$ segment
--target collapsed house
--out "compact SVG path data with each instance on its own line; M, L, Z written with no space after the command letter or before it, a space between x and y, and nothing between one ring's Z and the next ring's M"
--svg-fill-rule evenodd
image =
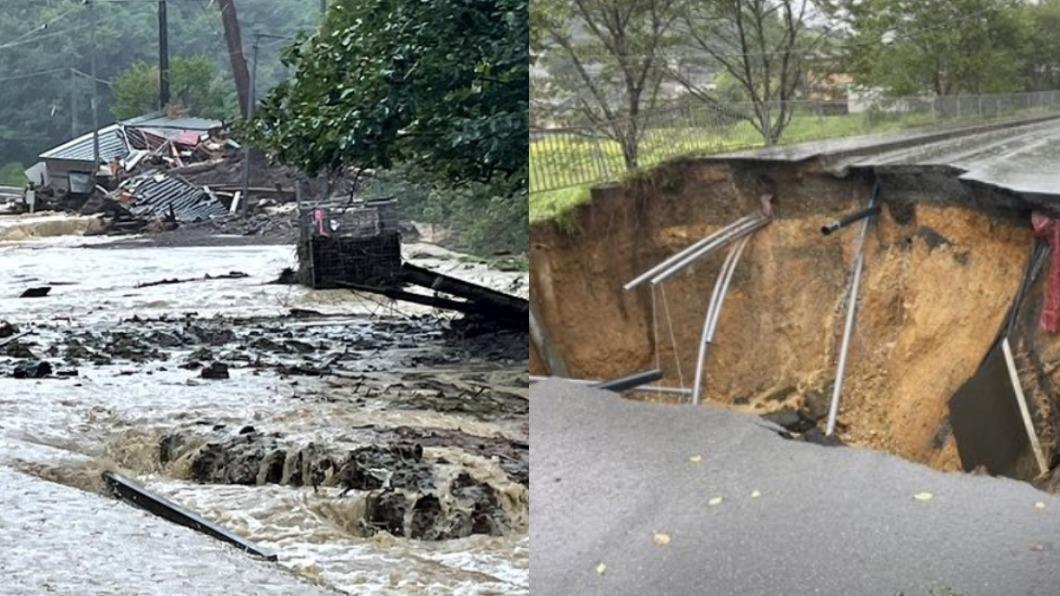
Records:
M182 168L227 161L240 146L228 138L228 127L221 121L194 117L151 114L113 124L98 130L98 168L94 168L96 135L90 132L40 154L41 161L25 172L38 200L55 207L87 214L104 213L111 214L114 232L133 232L143 228L149 220L160 219L178 223L199 221L227 213L231 204L239 199L232 192L223 196L189 182L177 173Z
M122 172L132 172L145 163L170 167L179 167L192 162L204 161L222 156L224 148L230 143L225 137L226 126L220 121L191 117L174 117L152 114L112 124L99 130L99 158L103 165L93 173L94 135L90 132L40 154L40 162L25 172L27 178L35 187L72 195L87 195L95 191L91 183L93 175L108 177L120 176Z

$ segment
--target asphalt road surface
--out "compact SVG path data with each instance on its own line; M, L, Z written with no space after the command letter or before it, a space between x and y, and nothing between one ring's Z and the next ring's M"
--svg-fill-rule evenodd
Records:
M757 418L711 407L654 405L626 400L610 393L558 381L547 381L531 387L531 587L533 595L805 595L1060 595L1060 499L1009 479L939 472L883 453L849 447L825 447L783 439Z

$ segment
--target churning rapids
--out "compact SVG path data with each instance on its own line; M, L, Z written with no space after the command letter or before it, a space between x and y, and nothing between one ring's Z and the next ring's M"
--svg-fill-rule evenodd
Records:
M295 259L293 246L160 247L66 235L34 238L33 220L23 220L16 240L0 241L0 318L29 334L0 347L0 594L529 594L527 344L525 333L479 333L429 309L381 302L374 297L269 283ZM278 563L263 562L203 535L169 523L112 498L100 476L104 470L118 471L278 554ZM522 296L527 294L526 274L494 271L431 245L408 245L405 257L421 265ZM16 367L46 361L53 372L44 378L13 378ZM27 287L53 286L47 298L18 298ZM237 271L247 276L208 278ZM226 366L229 376L208 374Z

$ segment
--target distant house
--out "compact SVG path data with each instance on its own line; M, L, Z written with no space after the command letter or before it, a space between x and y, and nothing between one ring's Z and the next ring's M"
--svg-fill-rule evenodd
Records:
M125 162L138 160L148 153L156 151L167 143L171 144L175 160L180 160L180 146L196 145L203 136L223 128L224 124L219 121L192 117L171 117L160 114L152 114L112 124L99 130L99 156L102 173L110 174L109 164L116 160L124 167L130 166ZM44 187L73 194L88 194L92 192L92 183L94 148L93 134L89 132L39 155L40 162L26 171L26 177L35 187Z

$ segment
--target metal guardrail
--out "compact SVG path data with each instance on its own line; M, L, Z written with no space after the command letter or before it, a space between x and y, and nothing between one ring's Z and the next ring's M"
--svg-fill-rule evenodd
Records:
M779 142L784 144L914 128L936 128L988 122L1026 115L1060 112L1060 90L1008 94L857 99L837 101L788 101L792 117ZM562 127L532 128L529 135L530 155L530 192L535 193L616 180L628 172L617 133L627 130L633 122L626 119L592 124L571 124ZM697 105L649 112L636 118L638 168L650 167L666 159L684 155L704 155L764 146L762 135L741 115L754 113L753 105L735 103L722 106ZM781 106L776 103L771 109L774 114Z

